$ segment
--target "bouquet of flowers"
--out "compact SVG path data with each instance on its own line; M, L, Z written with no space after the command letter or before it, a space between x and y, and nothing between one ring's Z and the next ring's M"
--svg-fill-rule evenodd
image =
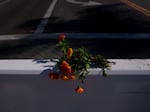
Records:
M76 89L75 87L75 92L79 93L83 93L84 92L84 88L81 87L81 83L82 85L87 77L89 71L87 70L92 66L101 68L103 77L104 76L105 78L107 75L105 71L106 69L110 69L110 62L101 55L91 56L88 54L86 49L84 48L80 48L74 49L70 47L69 46L67 39L66 41L66 36L63 34L61 34L58 38L59 43L56 45L59 46L61 50L63 55L61 56L60 57L57 63L56 68L53 72L49 73L50 80L51 79L56 80L60 78L60 79L65 80L79 80L79 84L78 85Z

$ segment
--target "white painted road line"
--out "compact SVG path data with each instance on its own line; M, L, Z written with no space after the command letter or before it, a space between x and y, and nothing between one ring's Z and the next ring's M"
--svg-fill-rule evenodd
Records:
M12 0L2 0L2 3L0 0L0 6L5 4L11 1Z
M19 40L27 38L31 36L32 35L34 34L13 34L11 35L0 35L0 41L14 40Z
M43 17L42 21L40 23L34 33L36 34L43 33L47 23L48 23L48 20L51 16L56 4L58 0L53 0L49 7L47 11Z
M53 70L54 65L55 67L56 62L48 60L40 60L28 59L24 60L16 59L17 60L14 59L10 60L0 60L0 75L40 75L45 71L49 71ZM150 59L109 59L109 61L114 62L117 64L112 64L111 70L107 70L108 75L150 75ZM101 69L96 68L93 68L89 69L89 75L101 75Z
M94 1L90 1L92 0L85 2L73 0L65 0L68 2L73 4L77 4L83 6L93 6L98 5L102 5L104 4Z

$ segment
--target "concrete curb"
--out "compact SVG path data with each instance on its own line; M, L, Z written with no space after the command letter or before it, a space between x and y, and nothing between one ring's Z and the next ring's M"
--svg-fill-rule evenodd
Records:
M54 65L55 67L56 61L54 60L46 60L42 59L37 60L31 59L12 59L10 60L0 60L0 75L42 75L45 71L49 71L53 70ZM150 75L150 59L109 59L109 61L116 62L116 64L113 64L111 68L111 70L107 70L108 75ZM90 68L89 71L89 75L97 75L101 74L101 69L95 68Z

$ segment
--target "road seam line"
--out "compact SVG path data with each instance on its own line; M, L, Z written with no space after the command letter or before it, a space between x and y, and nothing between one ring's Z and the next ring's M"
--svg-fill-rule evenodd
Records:
M150 33L120 33L122 34L116 33L65 33L67 37L67 38L72 39L150 39ZM39 39L57 39L57 37L62 33L41 33L39 34L16 34L12 35L14 34L10 35L0 35L0 41L14 40L29 39L36 39L34 40Z
M150 11L132 2L127 0L119 0L122 1L124 3L125 3L131 7L132 7L137 10L148 16L150 16Z
M53 0L48 9L43 17L43 18L37 28L34 33L36 34L43 33L47 23L48 23L48 19L52 16L52 13L58 0Z

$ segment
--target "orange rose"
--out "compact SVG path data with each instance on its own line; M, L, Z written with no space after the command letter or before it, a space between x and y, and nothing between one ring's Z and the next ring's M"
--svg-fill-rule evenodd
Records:
M61 41L65 39L66 35L65 34L61 34L58 38L58 41Z
M71 57L73 53L73 49L71 48L69 48L67 53L68 55L68 59L70 59L70 57Z
M84 91L85 90L81 87L79 86L74 90L78 93L83 93Z
M69 67L69 63L68 63L64 60L63 62L62 60L61 69L64 75L65 74L70 74L72 71L70 65Z

